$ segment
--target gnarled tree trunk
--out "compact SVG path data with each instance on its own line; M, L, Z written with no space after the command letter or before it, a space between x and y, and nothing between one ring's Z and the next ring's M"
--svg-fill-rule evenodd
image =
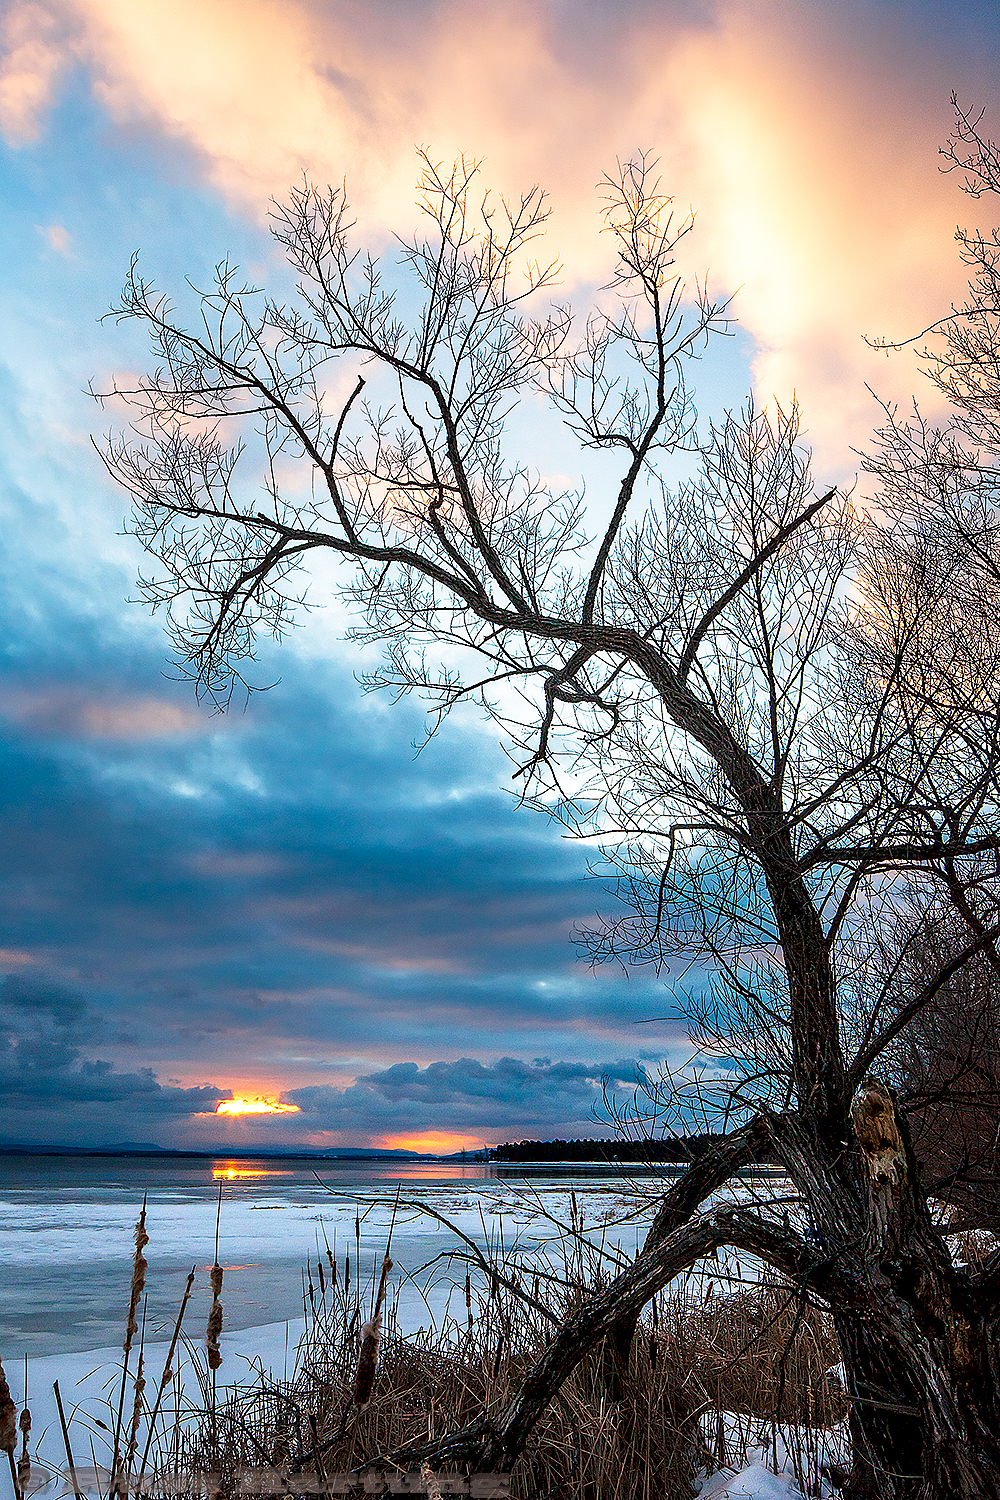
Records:
M861 1213L849 1198L842 1218L831 1195L832 1229L828 1243L821 1223L818 1236L821 1246L840 1257L859 1291L856 1301L830 1301L843 1354L847 1388L853 1402L850 1421L855 1462L845 1493L853 1500L961 1500L1000 1495L1000 1406L997 1387L1000 1362L995 1301L986 1287L953 1265L942 1236L931 1220L906 1126L890 1090L875 1082L864 1085L852 1111L854 1146L842 1159L866 1200ZM857 1225L867 1225L865 1238L858 1240Z
M667 1194L640 1256L611 1286L592 1297L552 1340L507 1410L494 1417L483 1414L461 1432L392 1456L399 1462L466 1463L503 1470L514 1465L539 1417L577 1364L598 1346L612 1347L623 1372L631 1334L643 1306L695 1260L725 1245L759 1257L830 1308L841 1341L855 1465L843 1489L848 1500L1000 1500L1000 1258L978 1276L953 1266L945 1242L929 1216L913 1151L890 1089L869 1082L855 1103L847 1141L825 1141L796 1114L759 1118L697 1162ZM767 1220L752 1209L731 1205L697 1214L704 1199L768 1142L783 1162L807 1206L810 1222L806 1236Z

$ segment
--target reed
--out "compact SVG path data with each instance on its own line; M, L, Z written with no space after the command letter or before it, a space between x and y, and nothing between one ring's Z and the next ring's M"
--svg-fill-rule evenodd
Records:
M27 1404L28 1398L28 1360L25 1354L24 1365L23 1406L18 1422L18 1426L21 1436L21 1451L17 1463L17 1478L22 1494L26 1492L31 1483L31 1466L28 1448L31 1430L31 1413Z
M20 1500L20 1488L14 1458L17 1440L17 1417L16 1406L13 1400L3 1367L0 1362L0 1450L7 1454L14 1494Z
M695 1474L744 1465L756 1451L771 1456L774 1468L792 1468L805 1495L842 1446L840 1432L850 1404L831 1369L840 1358L830 1320L786 1285L727 1283L725 1270L712 1263L651 1305L637 1332L621 1402L609 1403L598 1359L584 1361L540 1423L511 1480L514 1500L549 1495L574 1500L690 1500ZM515 1253L493 1263L494 1275L473 1276L454 1283L461 1315L404 1338L381 1279L373 1303L383 1313L376 1360L363 1404L356 1401L369 1324L359 1327L357 1300L326 1282L309 1313L296 1371L289 1381L262 1380L229 1392L214 1418L187 1432L187 1463L222 1475L221 1488L236 1487L240 1470L270 1464L280 1467L293 1491L296 1471L342 1473L460 1426L483 1410L497 1414L505 1408L557 1325L605 1273L583 1234L542 1262Z
M215 1233L214 1261L210 1274L212 1301L206 1329L206 1345L208 1364L213 1374L213 1384L215 1372L221 1367L222 1357L219 1341L222 1329L223 1311L221 1300L224 1273L219 1261L219 1236L220 1228L223 1184L221 1180L219 1184Z
M134 1230L134 1249L129 1299L123 1347L120 1390L114 1424L111 1491L117 1496L127 1490L127 1481L121 1471L122 1452L121 1447L129 1364L135 1334L140 1330L136 1315L143 1294L148 1266L144 1251L150 1239L146 1230L146 1196L144 1196L140 1214Z
M222 1356L219 1342L223 1321L223 1311L221 1299L224 1272L218 1261L211 1267L210 1278L212 1300L206 1328L206 1349L209 1368L214 1372L221 1368Z
M142 1340L129 1423L107 1438L115 1453L107 1489L150 1500L198 1489L197 1474L213 1474L209 1494L239 1495L241 1470L277 1467L283 1475L282 1490L295 1494L295 1475L309 1471L313 1484L453 1430L481 1413L502 1413L557 1327L610 1275L617 1250L601 1243L571 1200L571 1222L536 1254L510 1247L502 1220L493 1224L480 1244L464 1236L465 1249L444 1251L422 1280L426 1293L450 1287L456 1312L406 1337L396 1323L389 1241L366 1290L359 1275L360 1238L356 1224L354 1283L328 1248L306 1272L306 1326L291 1377L278 1381L262 1371L245 1383L215 1388L223 1277L217 1249L210 1275L212 1302L205 1352L182 1338L182 1323L195 1278L191 1269L152 1406L146 1402ZM742 1279L741 1268L712 1260L652 1301L640 1323L624 1378L622 1400L611 1402L599 1354L576 1368L540 1422L512 1477L512 1500L689 1500L697 1474L742 1467L756 1454L795 1473L802 1494L817 1494L821 1471L840 1455L849 1402L834 1372L840 1354L830 1319L789 1285ZM14 1404L0 1372L0 1437L13 1463L16 1429ZM56 1389L72 1488L80 1496L85 1480L73 1462L69 1427ZM124 1349L127 1356L135 1340L133 1295L145 1277L134 1266ZM197 1400L185 1393L178 1351L182 1347L197 1377ZM440 1476L430 1471L421 1477L428 1500L441 1490ZM101 1487L96 1455L85 1488ZM137 1258L146 1244L142 1218L135 1234ZM138 1477L130 1472L142 1442ZM21 1425L26 1454L29 1418Z

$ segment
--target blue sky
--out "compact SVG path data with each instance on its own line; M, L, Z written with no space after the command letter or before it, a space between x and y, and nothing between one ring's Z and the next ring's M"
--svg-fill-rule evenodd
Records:
M612 40L600 6L490 7L496 53L443 2L370 7L315 3L52 2L2 6L7 61L0 75L3 216L0 220L0 797L0 1088L0 1141L364 1142L441 1137L455 1145L520 1136L593 1133L603 1076L627 1091L637 1066L686 1055L676 1023L662 976L588 970L572 944L573 929L613 902L587 874L587 853L508 795L510 768L484 725L459 717L418 757L422 709L363 697L340 614L319 609L282 646L263 644L260 677L278 685L224 718L208 712L171 673L160 623L131 601L140 556L122 529L125 499L109 482L90 442L113 421L86 393L146 360L133 332L102 321L136 249L163 287L200 283L227 252L274 287L285 276L264 222L267 198L305 166L322 176L356 173L362 228L378 242L408 214L413 141L483 150L500 175L551 176L568 292L584 299L602 270L590 187L610 159L652 139L705 221L700 246L720 286L740 292L741 333L698 373L699 406L716 414L753 383L762 397L798 391L823 471L849 483L867 430L871 371L901 393L913 387L913 369L872 365L861 334L909 329L960 287L949 230L969 206L936 169L952 85L989 104L996 93L996 23L988 7L882 6L851 4L746 7L623 5ZM231 1091L284 1096L299 1113L225 1121L212 1111ZM549 441L539 462L573 477L571 447ZM447 108L423 84L424 74L453 80ZM814 175L807 181L792 159L807 141ZM522 78L549 80L524 107ZM832 120L812 117L838 91Z

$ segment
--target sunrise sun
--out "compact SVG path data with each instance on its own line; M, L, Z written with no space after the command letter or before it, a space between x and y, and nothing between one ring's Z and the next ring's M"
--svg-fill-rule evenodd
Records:
M237 1095L230 1099L220 1101L216 1108L215 1114L237 1116L300 1112L298 1106L283 1104L274 1100L265 1099L261 1097L249 1098Z

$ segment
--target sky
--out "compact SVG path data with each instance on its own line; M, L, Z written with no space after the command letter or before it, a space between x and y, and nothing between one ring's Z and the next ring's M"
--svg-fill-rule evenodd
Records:
M268 204L303 176L348 185L361 236L378 249L414 225L415 145L445 161L461 151L483 158L485 178L503 191L539 182L552 193L551 246L565 265L559 294L584 307L609 270L594 185L615 160L650 149L680 211L698 211L685 269L734 299L738 333L696 370L696 401L705 419L744 399L799 400L819 479L850 486L882 400L935 406L911 354L876 354L864 339L913 335L963 295L954 229L990 219L940 167L953 89L1000 131L999 33L993 5L852 0L739 3L571 0L17 0L0 6L0 758L0 1143L470 1147L512 1138L595 1135L604 1082L627 1098L637 1071L688 1055L669 975L588 969L572 934L614 900L589 873L588 853L511 796L510 768L486 725L460 715L418 756L423 708L362 695L355 674L370 662L342 638L347 621L317 578L311 615L282 644L262 643L260 673L274 688L220 717L172 675L161 624L134 601L141 555L124 529L125 504L92 447L111 420L86 393L147 361L134 332L105 320L134 252L163 288L202 284L225 254L279 290L288 279L267 229ZM576 478L576 454L529 417L518 430L542 473ZM233 1096L283 1103L281 1112L226 1116L215 1110Z

